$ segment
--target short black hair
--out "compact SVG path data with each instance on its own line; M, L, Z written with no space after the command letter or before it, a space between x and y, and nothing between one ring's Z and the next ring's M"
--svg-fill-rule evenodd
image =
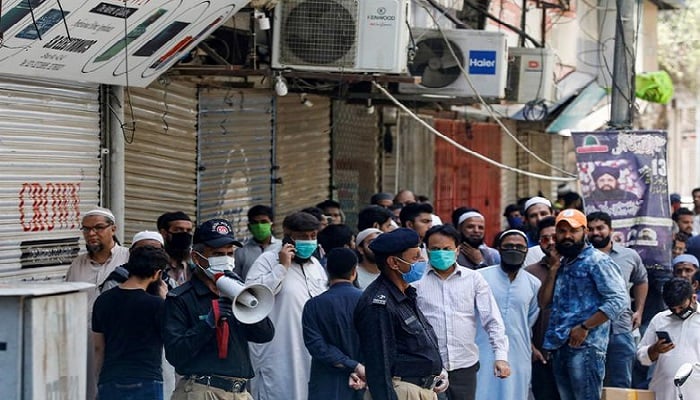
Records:
M424 243L427 245L430 237L434 234L439 234L453 239L457 248L461 241L461 234L455 227L450 224L443 224L431 227L426 233L424 237Z
M687 279L679 278L672 278L663 285L663 299L667 307L672 308L680 305L690 298L691 298L694 293L691 283Z
M522 211L521 207L516 204L508 204L505 209L503 215L505 217L507 217L512 213L516 211L520 212L522 215Z
M291 231L301 232L316 231L320 228L321 224L318 218L311 214L306 212L301 211L289 215L284 218L283 223L283 228L287 229Z
M301 210L299 211L306 213L307 213L315 217L320 222L322 222L324 218L323 210L317 207L308 207Z
M381 225L385 223L393 217L393 213L387 209L383 207L376 205L371 205L364 208L359 212L358 217L358 222L357 226L358 232L368 228L372 228L375 223Z
M168 230L171 222L184 220L185 221L192 221L190 217L185 213L181 211L175 211L173 212L167 212L161 215L157 220L157 228L160 232L160 230Z
M552 216L542 218L537 225L537 229L538 233L542 231L543 229L556 226L556 218Z
M151 246L141 246L133 249L130 253L129 260L125 266L126 270L129 272L130 276L135 276L141 278L151 278L155 272L159 270L164 270L168 265L168 256L164 249L158 248Z
M612 221L611 216L607 213L601 211L598 211L590 213L587 216L587 223L589 223L596 220L600 220L608 226L608 228L612 229Z
M672 217L673 221L678 222L679 217L683 215L688 215L693 216L694 214L692 211L685 207L682 207L673 212Z
M452 224L456 227L460 226L459 225L459 219L464 213L469 212L480 212L475 208L468 207L464 206L456 208L452 213L451 216Z
M691 193L691 195L693 195L694 196L696 192L700 192L700 187L697 187L693 189Z
M428 203L411 203L407 204L402 208L399 216L402 226L406 226L407 221L414 221L420 214L424 213L433 214L433 207Z
M324 200L324 201L317 204L316 207L322 210L324 210L327 208L336 208L341 209L341 206L339 202L333 200L327 199L329 200Z
M319 233L317 238L318 242L326 252L336 248L341 248L350 245L354 234L351 228L344 224L334 224L328 226L321 231Z
M263 215L269 217L270 221L274 221L274 216L272 208L268 206L264 205L255 205L249 209L247 213L247 218L249 222L255 217Z
M353 250L348 248L335 248L327 253L327 260L326 269L330 279L350 279L355 268L358 262L358 258Z

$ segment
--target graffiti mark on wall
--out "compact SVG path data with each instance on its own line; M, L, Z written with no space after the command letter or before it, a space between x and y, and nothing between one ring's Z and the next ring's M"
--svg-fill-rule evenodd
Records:
M18 194L19 219L24 232L51 231L58 229L76 229L80 223L80 183L50 183L24 182Z

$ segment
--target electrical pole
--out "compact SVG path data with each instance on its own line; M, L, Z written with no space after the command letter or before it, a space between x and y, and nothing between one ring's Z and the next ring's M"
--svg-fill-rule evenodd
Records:
M634 112L635 96L634 80L635 76L635 43L634 14L636 0L615 0L617 11L615 35L612 96L611 101L611 119L608 125L613 129L631 129Z

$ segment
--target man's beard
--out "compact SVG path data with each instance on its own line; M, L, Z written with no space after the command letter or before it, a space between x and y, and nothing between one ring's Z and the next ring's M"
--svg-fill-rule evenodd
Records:
M572 258L577 256L581 251L585 245L584 239L581 239L581 241L575 242L576 241L566 239L566 240L556 243L556 250L563 256L567 258Z
M589 236L589 241L593 246L594 247L598 249L605 248L609 244L611 240L611 236L602 237L600 236L591 236L590 238Z
M483 237L479 238L470 238L466 236L462 235L463 242L467 243L467 244L473 248L477 248L483 244Z
M375 264L376 264L376 259L375 254L368 250L362 253L362 255L363 259L370 263Z
M92 244L86 244L86 248L89 254L94 254L99 252L103 250L104 249L104 245L101 243L97 243L99 244L90 245Z

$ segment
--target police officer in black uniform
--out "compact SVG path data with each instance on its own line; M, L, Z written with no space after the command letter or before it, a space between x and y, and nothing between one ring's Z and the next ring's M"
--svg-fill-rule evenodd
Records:
M196 229L193 242L192 261L196 265L190 281L170 291L166 297L164 309L163 335L166 357L182 377L171 399L176 400L194 398L211 398L231 400L243 400L252 399L246 388L247 380L254 375L249 356L248 341L262 343L270 341L274 334L273 325L268 317L255 324L242 324L233 316L231 299L220 296L213 276L223 273L231 276L235 264L233 258L235 247L241 247L241 243L234 239L232 228L228 221L221 219L215 219L204 222Z
M444 392L448 388L447 372L443 370L436 334L416 304L416 290L408 284L422 277L426 266L419 249L420 241L418 234L411 229L401 228L377 237L370 245L370 249L374 252L381 274L364 292L354 312L354 322L360 338L360 347L365 363L367 384L372 400L420 400L436 398L436 393Z

